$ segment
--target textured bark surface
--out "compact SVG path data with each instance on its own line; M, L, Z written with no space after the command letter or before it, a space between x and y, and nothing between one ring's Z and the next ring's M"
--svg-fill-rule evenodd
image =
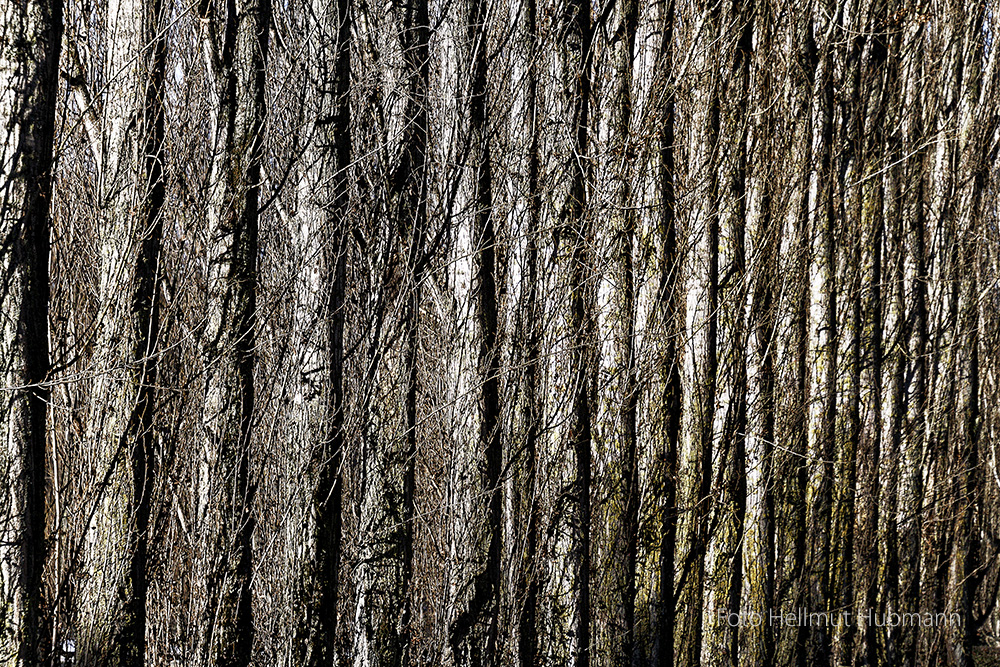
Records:
M0 567L2 574L0 617L0 661L22 667L44 663L48 655L48 618L45 612L42 574L48 551L46 543L46 453L49 356L48 340L50 216L55 112L62 27L62 2L58 0L8 2L0 12L3 24L0 48L0 235L0 369L2 386L2 450L0 466L4 476L0 536Z
M352 24L348 0L314 3L313 9L319 38L311 80L318 121L312 128L312 144L302 186L307 201L298 219L301 223L300 251L303 259L297 307L301 326L311 329L319 312L318 340L303 357L302 378L319 372L321 379L317 387L307 389L314 396L311 407L321 416L308 432L306 447L310 486L305 519L306 550L300 564L295 652L298 664L313 667L335 664L338 660L337 641L341 594L341 567L343 551L343 473L346 420L344 359L347 298L347 267L351 227L349 219L349 173L352 149L350 130L350 93Z
M467 26L468 44L471 50L471 76L469 118L474 181L472 239L475 256L475 316L478 342L477 367L480 385L479 396L479 431L475 449L477 472L474 489L474 516L478 524L474 529L471 578L464 582L458 612L449 628L449 639L456 664L474 667L486 667L499 664L498 643L501 581L502 499L501 381L498 315L497 253L498 247L497 220L493 208L493 186L488 79L489 25L486 0L474 0L470 5Z
M91 510L90 528L83 556L87 577L81 592L81 606L95 611L79 619L77 660L83 665L145 665L149 527L154 480L154 452L157 444L153 429L156 394L160 319L156 289L160 279L160 252L162 235L164 110L163 101L166 40L163 31L163 5L162 1L120 2L109 7L109 32L119 37L106 65L114 85L100 108L92 108L97 119L90 145L103 147L94 157L99 167L105 218L101 221L100 310L87 440L96 495ZM129 129L133 118L139 119L135 132Z
M257 327L258 235L261 169L265 122L265 82L271 15L270 0L228 0L221 14L222 49L217 72L217 151L213 160L214 189L211 197L206 244L208 255L206 322L202 335L202 360L205 368L204 443L198 512L206 593L199 660L205 665L227 667L250 665L254 640L251 593L252 559L254 483L250 476L255 397L254 370Z
M566 37L566 72L569 78L573 162L570 173L566 212L568 243L571 249L569 279L569 329L572 342L569 384L571 388L572 414L568 445L573 451L572 496L574 516L571 550L572 574L572 600L570 614L570 659L573 667L589 667L591 660L591 598L592 440L593 434L591 392L594 363L591 264L592 221L588 209L588 181L592 172L589 158L591 86L593 31L590 3L578 0L570 5Z

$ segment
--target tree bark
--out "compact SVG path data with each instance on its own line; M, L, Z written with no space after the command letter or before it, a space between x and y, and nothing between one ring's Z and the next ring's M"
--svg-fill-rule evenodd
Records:
M693 666L702 665L704 631L707 554L711 535L711 517L715 505L712 480L718 383L719 279L719 196L717 143L720 135L720 91L714 74L696 92L693 120L695 148L692 171L698 183L698 207L689 224L691 255L690 278L687 290L687 327L691 340L685 355L685 378L687 403L684 408L691 441L691 455L694 465L692 499L694 510L689 528L688 549L681 575L689 572L685 595L692 610L684 630L683 664ZM719 4L715 3L699 3L699 10L706 34L699 35L698 55L701 67L709 72L717 57L717 42L720 30Z
M355 664L391 667L401 667L414 661L412 639L413 624L412 593L414 566L414 529L416 490L416 461L418 441L419 368L421 347L420 322L422 299L422 283L428 259L426 253L428 177L426 171L429 127L428 92L430 69L429 50L430 28L427 0L411 0L399 8L399 40L402 51L406 97L403 112L403 133L398 159L389 175L388 215L391 233L396 235L404 252L399 260L401 344L400 363L403 420L401 437L394 433L378 434L386 439L367 452L365 466L373 471L373 479L365 480L363 522L371 550L364 554L365 570L359 575Z
M491 133L488 87L488 29L486 0L472 0L466 29L472 52L472 74L469 119L476 178L473 200L475 204L473 235L476 258L476 320L479 343L478 370L481 380L479 437L478 496L484 500L478 513L483 524L475 532L474 566L477 570L471 581L471 595L463 609L450 624L449 639L456 664L474 667L490 667L499 663L498 643L501 579L502 488L501 484L502 448L500 421L500 361L497 284L497 235L492 192Z
M538 633L538 608L542 569L539 560L539 528L540 512L538 474L539 442L544 416L544 398L541 391L541 350L543 331L539 266L539 244L541 237L540 130L538 79L539 36L536 0L527 0L525 8L528 49L526 114L526 129L529 133L527 189L528 225L526 240L526 278L524 290L523 322L527 328L524 364L522 422L525 430L524 461L519 482L521 514L526 530L522 565L517 581L517 600L521 602L517 614L517 651L519 667L535 667L539 658Z
M618 422L617 465L621 481L619 522L622 540L615 540L613 559L620 564L614 585L621 598L624 637L616 636L612 644L612 664L621 667L640 664L641 656L636 634L636 585L640 499L639 495L637 421L639 394L635 353L636 319L636 276L634 257L637 216L632 189L633 167L638 150L631 133L632 107L633 65L639 10L637 0L623 0L620 7L617 51L615 55L619 75L615 82L612 150L614 179L614 243L616 282L618 290L614 320L617 376L620 400L616 417Z
M317 222L316 239L302 239L303 254L317 256L305 266L310 273L314 266L321 277L320 294L327 296L320 312L323 333L319 363L324 372L325 389L320 389L320 422L312 429L309 455L312 487L307 519L309 538L301 575L301 611L296 632L296 652L298 664L316 667L335 663L339 612L343 534L343 467L345 440L345 409L344 342L347 301L347 264L350 233L348 177L352 153L350 99L352 21L350 0L339 0L335 3L316 1L313 8L320 42L312 85L316 87L317 117L309 163L315 167L306 177L311 198L306 216ZM322 250L314 248L317 239ZM311 322L308 312L304 319Z
M62 2L58 0L25 0L7 3L1 12L4 38L0 44L0 179L0 302L3 314L0 323L0 382L9 389L3 393L3 449L0 465L5 472L3 522L0 537L0 567L2 571L2 661L22 667L46 663L49 637L42 576L46 558L46 453L49 356L48 338L50 218L54 132L62 26Z
M757 2L753 19L753 64L748 76L749 106L757 115L757 120L750 122L747 151L750 164L747 209L747 269L750 279L747 309L748 342L746 347L747 403L747 524L744 550L747 610L761 621L747 624L739 657L741 664L756 667L774 666L775 635L770 618L774 606L775 548L773 469L776 415L775 410L775 335L777 330L776 263L781 243L780 226L774 224L772 179L776 170L768 161L774 131L764 113L773 85L764 59L772 47L772 19L766 2Z
M148 543L154 476L156 378L160 330L159 300L156 291L161 276L160 255L164 196L163 167L164 108L163 104L166 34L162 27L164 7L161 0L118 3L109 9L108 32L117 36L106 56L111 87L101 114L103 132L90 143L105 149L94 157L99 166L102 205L106 212L99 231L102 256L100 271L100 314L95 381L91 391L89 437L96 456L95 487L99 489L86 548L84 563L88 578L80 594L77 660L83 665L143 665L145 658ZM135 115L141 119L134 135L128 129Z
M655 641L651 663L657 667L674 666L676 618L675 573L678 526L678 494L683 400L681 378L683 359L682 341L683 333L681 278L682 261L679 246L675 188L675 125L676 83L673 79L674 27L676 6L674 0L666 0L662 11L658 66L664 79L660 82L658 156L659 213L657 222L661 251L659 267L658 313L662 321L664 339L663 354L660 369L664 382L661 406L664 411L662 433L663 459L662 480L662 511L659 529L658 560L658 581L659 593Z
M585 0L573 0L566 37L569 64L572 113L572 162L566 215L572 251L569 288L571 357L570 363L572 402L570 445L574 455L574 476L572 490L576 513L572 544L573 578L573 598L571 610L570 658L574 667L589 667L591 659L591 464L592 432L590 391L594 360L592 336L593 319L591 290L592 270L591 264L592 226L588 208L587 191L591 170L589 148L593 32L590 3Z
M809 613L829 612L832 607L830 593L830 571L832 499L836 445L838 320L837 315L837 289L836 220L833 209L834 194L832 173L833 79L830 37L834 23L827 8L821 3L816 3L812 29L816 46L812 108L812 171L809 182L808 223L813 255L817 257L810 271L810 353L812 364L809 428L810 483L808 493L808 522L810 535L809 582ZM818 623L810 626L809 663L817 667L829 666L831 658L830 628Z
M212 167L213 187L208 218L208 288L207 321L202 337L202 354L206 377L203 424L205 438L200 485L200 510L207 597L201 651L203 664L214 667L244 667L250 664L254 639L251 594L254 483L250 471L255 398L254 370L257 322L257 265L260 180L265 138L265 83L271 13L270 0L226 0L221 55L216 76L218 101L217 148Z

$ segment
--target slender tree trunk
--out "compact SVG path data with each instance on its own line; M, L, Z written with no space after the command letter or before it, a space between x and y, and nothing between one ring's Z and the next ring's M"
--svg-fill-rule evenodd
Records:
M774 224L772 184L772 170L768 158L774 132L764 113L771 90L771 78L763 61L772 46L772 19L768 3L758 1L754 18L754 64L748 75L748 105L758 116L750 123L747 148L750 167L747 209L747 268L750 278L747 310L748 342L746 347L747 405L747 521L744 555L746 575L747 609L756 621L745 626L740 663L749 667L770 667L774 664L775 644L771 614L774 609L774 505L772 476L775 434L775 392L776 272L774 268L780 246L780 227Z
M620 557L619 581L614 584L620 591L624 624L624 636L613 640L613 664L619 667L640 664L641 657L636 635L636 585L639 519L639 499L637 420L639 394L635 355L636 281L634 255L637 215L633 202L632 184L633 170L637 149L631 136L633 68L639 8L636 0L623 0L620 9L620 26L618 32L621 36L616 55L618 67L613 125L614 187L615 253L618 290L615 319L615 338L620 398L616 416L621 440L617 448L621 481L621 507L620 524L623 537L619 554L611 555L616 561Z
M699 207L691 222L691 277L687 291L687 327L692 339L685 360L685 376L689 387L687 413L695 467L692 499L694 508L689 531L688 552L683 570L690 570L687 593L691 613L684 631L686 646L682 660L684 664L694 667L701 665L705 622L706 558L712 530L710 523L713 507L712 482L718 377L719 284L718 147L720 112L718 82L713 77L696 91L693 124L695 145L693 172L698 180ZM710 70L716 57L716 42L720 29L719 4L703 2L699 8L707 33L700 36L699 58L703 67Z
M776 575L776 604L797 609L809 606L807 567L808 560L807 497L809 462L808 448L809 364L809 269L810 263L809 210L809 182L812 165L812 118L809 110L816 62L810 12L800 9L792 17L791 33L797 46L797 66L793 69L790 83L797 120L792 125L791 147L794 171L790 177L794 193L787 217L790 238L787 265L791 276L788 355L794 359L793 383L784 404L789 417L782 430L790 443L784 458L783 473L784 484L781 541L788 556L778 559ZM784 660L799 667L806 667L809 629L804 623L796 627L782 626L775 659L780 665Z
M526 525L524 553L517 586L517 598L521 603L517 618L518 667L534 667L538 661L538 603L541 568L538 561L539 541L538 455L539 437L542 426L544 401L540 389L542 326L542 312L539 286L539 245L541 233L540 146L537 58L539 54L536 0L527 0L525 12L529 45L527 71L527 98L526 103L527 129L530 134L528 153L528 225L526 242L527 268L524 303L524 321L528 328L524 364L524 390L522 415L525 431L525 462L519 487Z
M1000 85L1000 72L996 50L992 49L987 65L983 68L983 24L985 6L974 6L963 19L963 85L959 108L959 181L962 185L959 214L959 254L963 260L960 279L960 330L964 344L962 375L965 387L961 401L959 440L956 447L958 515L950 575L952 610L961 615L961 623L952 627L948 644L948 662L955 667L977 664L971 654L978 630L996 607L996 599L988 600L987 613L977 619L976 606L979 589L985 578L985 564L981 554L984 507L983 468L980 444L983 421L981 386L983 381L980 356L985 304L980 277L983 237L980 230L985 216L983 196L986 191L990 170L997 158L999 120L995 96Z
M926 436L927 356L928 323L927 318L927 267L925 246L924 185L925 150L923 144L921 85L924 73L920 56L923 28L920 22L907 22L904 35L903 90L904 98L902 132L906 179L903 194L904 241L908 246L904 280L910 284L911 305L909 309L912 324L909 331L913 378L908 389L907 405L904 412L907 428L902 450L899 495L899 549L900 571L899 612L904 613L920 612L920 542L923 506L923 461ZM903 665L916 665L919 627L904 624L900 630L900 660ZM908 10L919 12L921 7L918 1Z
M212 171L214 181L209 216L207 324L202 334L202 352L206 375L203 420L205 447L201 485L201 511L208 606L205 611L202 659L207 666L244 667L251 662L254 634L251 594L254 483L250 479L251 439L255 404L254 361L256 357L258 214L265 122L265 82L271 12L270 0L226 0L220 67L217 77L218 99L218 147Z
M472 51L472 75L470 105L470 117L476 180L473 238L476 257L476 320L479 340L478 365L481 378L479 440L479 496L484 500L480 514L485 519L475 536L474 567L478 570L472 579L471 598L450 625L449 638L456 664L487 667L499 664L498 644L501 574L502 488L501 484L502 448L500 424L500 351L498 343L497 238L493 208L490 124L488 89L488 29L486 0L472 0L467 28Z
M348 177L352 149L350 121L351 31L351 0L337 0L336 4L318 0L314 6L320 45L313 84L317 88L318 118L331 121L315 128L313 159L316 173L307 178L313 198L311 213L320 225L317 236L323 250L318 252L307 238L302 251L319 254L320 292L328 295L321 311L324 325L321 364L325 372L325 391L321 391L321 423L312 431L316 438L310 445L310 469L314 474L308 521L310 534L301 580L303 606L296 631L296 651L298 664L314 667L333 664L335 660L341 575L340 568L343 537L343 483L341 470L344 462L345 422L344 338L347 302L347 254L350 235Z
M832 606L839 622L834 628L834 664L847 665L853 656L854 628L856 617L854 611L856 490L858 467L857 459L862 435L861 414L862 348L862 251L865 235L862 219L862 171L861 138L863 134L859 95L863 38L859 36L866 25L857 1L847 3L840 28L856 36L837 51L844 73L844 93L838 108L838 144L842 147L835 162L837 184L840 195L838 216L848 237L853 239L853 249L846 259L842 274L849 287L849 318L845 327L846 361L849 368L846 391L843 444L837 455L831 583Z
M49 222L52 181L54 127L62 28L62 0L24 0L6 4L1 11L3 37L0 45L0 194L0 304L3 310L0 325L0 381L6 389L3 393L3 449L0 467L5 475L0 557L3 587L2 614L3 653L0 660L22 667L45 664L48 654L48 622L44 607L42 574L46 559L46 445L49 359L48 336L49 282Z
M662 397L663 421L663 468L662 489L663 505L659 529L658 562L659 595L656 632L652 663L657 667L672 667L674 663L676 608L674 582L678 527L678 492L683 400L681 378L683 360L682 339L683 331L681 281L682 262L679 247L675 189L675 96L673 76L673 37L676 6L674 0L666 0L662 12L659 69L664 79L660 81L658 186L660 199L658 226L661 248L659 271L658 313L662 320L663 334L665 338L661 368L664 384Z
M403 57L406 92L400 153L388 180L390 233L398 235L403 252L396 274L401 284L401 333L402 437L389 432L367 452L365 466L374 473L363 491L363 528L371 551L364 556L366 569L359 575L358 592L356 664L383 667L401 667L414 662L412 639L413 622L412 591L414 568L414 528L416 489L416 462L418 439L419 368L421 347L420 319L422 299L422 282L428 260L425 247L428 217L426 160L428 145L428 90L430 69L429 52L430 29L427 0L411 0L399 8L399 39ZM371 355L375 364L382 352Z
M817 51L812 104L812 171L810 178L808 223L815 258L810 274L811 289L810 340L812 367L809 428L811 479L808 493L810 545L809 574L809 613L830 612L830 572L832 497L836 440L838 319L837 314L837 293L836 218L833 211L832 136L833 74L829 37L833 23L825 6L816 5L813 28ZM810 625L809 663L816 667L829 666L831 658L830 628L819 623Z
M711 559L713 567L709 592L711 596L705 603L709 611L707 639L710 665L738 665L741 625L719 617L720 609L738 617L743 607L744 560L747 490L746 434L747 428L747 348L748 342L746 261L748 197L747 157L748 119L746 111L750 103L750 67L753 49L753 3L735 0L731 4L726 23L735 35L732 51L723 51L730 67L721 69L719 148L719 259L720 267L719 306L719 370L716 430L721 436L715 459L720 486L716 508L719 526L712 538Z
M591 462L592 432L590 391L593 360L591 289L591 264L592 226L588 209L587 191L590 174L589 146L592 48L593 38L590 3L585 0L574 0L566 40L570 57L573 145L572 172L566 211L572 248L570 278L570 317L572 410L571 445L575 460L574 478L572 486L576 511L573 541L573 599L571 611L571 660L574 667L589 667L591 659Z
M120 3L110 9L108 32L117 36L106 58L112 84L102 115L104 132L91 142L106 149L95 157L101 172L101 196L108 215L101 222L100 315L96 377L92 390L89 434L96 457L96 487L100 489L88 538L84 563L89 576L80 596L77 660L82 665L143 665L145 660L148 533L152 501L155 441L153 427L160 316L156 291L160 275L160 249L162 236L164 107L163 102L166 34L162 29L163 3L159 0ZM134 114L140 116L139 131L130 137L127 129Z
M864 634L856 647L854 665L877 665L879 648L876 627L869 615L877 610L879 585L878 556L881 485L880 464L882 444L883 415L882 410L883 339L882 256L884 227L881 179L876 177L882 168L884 157L882 146L885 136L887 84L885 64L887 53L884 35L876 33L866 44L862 56L862 67L865 73L861 86L861 95L868 100L863 121L861 165L862 172L860 224L866 232L871 249L867 256L867 328L870 332L870 370L863 379L867 393L864 410L871 415L871 423L859 444L856 500L858 504L857 537L855 544L856 572L854 576L858 614L866 620L857 622L857 629ZM885 19L885 3L879 3L873 10L869 20L872 25L882 25Z

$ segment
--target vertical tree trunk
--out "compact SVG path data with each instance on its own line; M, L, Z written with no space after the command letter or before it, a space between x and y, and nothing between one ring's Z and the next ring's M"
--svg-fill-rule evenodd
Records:
M692 122L694 126L693 174L698 183L698 207L690 225L691 266L687 297L687 328L691 338L685 360L685 378L689 387L686 411L692 446L691 455L695 464L692 500L694 505L684 569L690 571L687 594L691 612L684 631L686 644L682 663L693 667L701 664L705 619L706 559L711 533L710 520L713 508L712 481L718 370L719 242L717 143L719 137L720 109L718 84L713 75L696 93ZM720 21L718 3L700 3L699 8L707 33L700 36L699 56L700 66L710 70L716 58Z
M206 375L203 420L205 444L201 484L201 513L208 607L205 611L202 661L212 667L244 667L251 662L254 633L251 603L253 512L254 485L250 477L251 441L255 400L254 370L257 318L258 207L265 132L265 80L271 16L270 0L226 0L223 44L218 75L218 147L212 168L213 188L208 219L208 289L207 322L203 335L202 352Z
M410 84L405 114L407 131L404 138L404 152L394 179L394 187L400 194L397 217L397 228L409 234L408 280L413 280L409 287L404 319L406 330L405 349L403 362L406 375L404 460L402 472L401 519L396 538L401 570L400 587L398 593L398 648L399 666L412 664L412 597L411 593L414 562L415 470L417 441L418 360L420 341L421 284L425 259L423 255L427 221L427 192L426 158L428 135L428 119L427 98L429 82L429 20L427 0L412 0L405 7L406 14L400 36ZM386 610L395 619L394 611ZM392 667L397 663L390 661L388 665Z
M1 11L3 38L0 44L0 188L0 304L3 310L0 325L0 381L8 389L2 393L4 450L0 464L5 473L0 559L2 570L2 646L11 648L0 659L19 667L46 664L49 638L43 596L42 573L46 558L46 426L49 389L44 385L49 369L48 326L49 288L49 219L52 188L53 140L62 28L62 0L23 0L6 4Z
M539 244L541 233L540 148L538 72L539 43L536 0L527 0L525 9L528 47L526 115L527 130L530 134L528 153L528 225L526 243L526 271L523 319L528 328L524 360L524 380L522 417L525 431L524 461L519 482L521 504L526 532L522 564L517 583L517 598L521 604L517 614L518 667L534 667L538 661L538 605L541 565L538 561L539 541L538 454L539 438L542 426L544 401L541 395L540 361L543 330L539 270Z
M747 310L748 341L746 346L747 388L747 517L745 556L747 611L760 620L746 625L740 663L749 667L771 667L774 663L774 634L771 614L774 607L774 533L773 466L775 431L775 391L776 273L774 269L780 246L780 227L774 224L772 187L773 170L768 158L774 132L764 113L771 91L771 79L762 57L772 46L770 9L767 2L757 2L754 23L754 65L748 76L748 108L754 110L758 118L750 123L747 149L750 168L747 208L747 258L750 281Z
M334 664L340 594L340 567L343 536L342 498L343 488L341 470L344 459L345 425L344 337L347 301L346 297L347 247L350 236L348 177L352 146L350 130L351 22L351 0L339 0L335 3L318 0L313 7L320 42L313 84L317 88L318 118L326 123L316 125L312 161L315 171L308 179L313 199L310 214L315 216L319 225L317 236L323 249L317 258L322 279L320 290L328 296L322 310L324 335L320 363L325 372L326 389L322 391L321 422L312 432L317 436L310 448L310 469L314 475L308 522L310 534L301 580L303 605L296 630L296 649L298 664L313 667ZM314 247L303 247L305 253L318 253Z
M449 638L456 664L474 667L489 667L498 664L498 634L501 573L501 547L502 509L501 484L502 448L500 425L500 350L498 344L498 312L496 272L497 236L493 209L490 126L487 65L488 33L486 0L472 0L467 28L472 54L472 75L469 118L476 177L473 238L476 257L476 320L479 340L478 365L481 381L479 439L479 497L483 499L483 507L477 514L483 517L483 524L475 533L474 567L478 570L472 580L470 600L449 626Z
M782 457L782 466L778 478L784 479L781 510L782 524L778 539L784 547L776 549L781 556L776 563L776 606L795 609L808 607L807 547L809 536L807 528L807 494L809 463L808 449L809 347L809 268L810 264L809 211L809 178L812 165L810 105L816 62L810 12L800 8L792 14L790 31L796 45L796 66L791 69L790 85L793 95L791 102L796 120L790 123L790 147L794 166L788 178L794 189L786 220L789 236L787 265L791 284L786 327L790 335L786 353L794 360L791 385L783 402L786 414L779 440L787 438L789 445ZM780 664L786 661L799 667L806 667L809 629L804 623L796 627L780 626L777 641L776 661Z
M909 284L911 324L909 349L912 361L912 381L908 389L907 405L903 412L906 425L899 484L899 560L900 569L899 612L912 614L920 611L920 565L922 556L920 546L923 505L923 462L926 434L927 367L926 363L928 331L927 310L927 266L925 246L924 183L925 150L922 123L923 108L920 81L925 80L921 57L923 28L922 22L906 22L904 36L902 146L906 160L905 171L906 175L902 206L904 243L908 245L904 279ZM903 665L916 665L919 627L903 624L900 630L900 659ZM920 3L916 2L908 11L920 12Z
M846 355L848 367L842 445L836 456L836 470L831 578L832 608L836 610L837 623L833 629L834 663L840 665L848 664L853 656L854 626L856 619L854 612L855 528L857 460L861 437L862 327L862 251L865 235L862 221L861 168L862 160L860 140L863 135L859 95L863 39L860 35L865 28L865 18L859 15L859 2L848 2L841 20L841 29L856 36L835 52L843 70L843 91L838 108L838 144L841 148L835 161L836 181L839 193L838 217L842 220L844 233L853 241L853 249L845 260L842 274L849 287L849 316L845 327Z
M674 132L676 99L673 76L673 37L676 6L674 0L666 0L662 10L658 69L662 77L659 92L658 180L659 198L658 232L661 247L657 312L662 320L664 343L661 371L664 383L661 406L664 411L662 433L663 445L662 496L663 500L658 549L658 578L659 594L655 642L651 663L657 667L672 667L674 663L676 608L674 585L678 524L678 482L682 419L681 371L683 362L682 338L683 334L681 279L682 262L679 250L674 181L675 177Z
M636 584L639 520L639 495L637 433L637 413L639 397L635 354L636 280L633 256L637 223L632 191L633 165L638 150L631 135L633 68L639 8L636 0L623 0L620 7L619 41L615 57L618 67L613 126L614 186L615 254L618 291L615 318L616 364L620 381L617 388L620 393L620 402L617 410L618 430L621 440L617 445L621 480L621 501L620 529L623 538L612 558L621 558L618 580L613 585L620 590L625 635L614 639L612 663L618 667L639 664L641 659L636 634Z
M812 172L810 176L808 226L816 259L811 268L810 341L812 364L809 428L811 478L809 492L809 613L827 612L831 609L830 586L830 568L833 467L836 446L837 378L837 295L836 220L833 209L832 154L833 79L830 38L834 22L827 7L819 3L814 7L813 36L817 48L812 101ZM831 653L830 628L820 623L810 625L809 662L816 667L830 665Z
M716 506L719 526L712 538L711 558L713 565L707 600L709 636L707 641L711 665L738 665L742 624L723 620L717 613L721 610L739 616L743 606L744 560L747 490L746 434L747 428L747 347L748 343L746 258L747 230L747 154L748 120L746 111L750 103L750 66L753 50L753 5L743 0L733 0L725 25L732 26L733 38L721 32L734 46L723 51L730 66L721 68L719 148L719 229L720 297L718 406L716 416L716 431L721 435L715 461L721 483Z
M593 32L590 3L586 0L575 0L571 5L566 47L569 51L571 100L573 111L571 128L573 132L571 179L566 211L572 248L570 278L570 301L569 334L572 346L570 367L572 396L571 445L575 460L575 477L571 486L576 510L573 544L573 593L570 655L573 667L589 667L591 656L591 460L592 434L590 392L593 358L591 291L591 264L592 226L588 210L587 191L590 174L589 144Z
M401 284L401 334L402 436L390 432L367 453L365 465L373 471L373 479L365 481L362 516L370 551L364 555L366 569L359 575L358 590L356 664L395 667L412 664L412 600L419 382L421 286L427 262L425 243L428 217L426 159L428 143L428 92L430 68L429 53L430 26L427 0L410 0L400 8L399 39L402 52L406 92L399 157L389 176L388 227L397 236L404 251L397 274ZM373 361L381 356L381 351L373 354Z
M868 614L877 610L879 586L878 557L881 485L880 464L882 444L883 335L882 258L884 227L882 189L882 179L877 177L883 166L884 155L882 146L887 134L885 113L888 84L885 65L887 53L884 35L876 33L866 43L862 56L863 75L860 93L867 102L862 121L860 171L865 180L861 186L860 224L866 234L871 250L863 255L867 258L867 328L870 332L870 369L863 378L867 394L864 408L872 416L858 450L857 502L858 506L857 537L855 544L856 572L854 578L858 613L866 620L858 622L857 629L865 634L855 649L854 663L860 665L876 665L878 658L878 639L875 625ZM869 21L872 26L882 25L886 17L885 3L873 8Z
M99 325L96 378L92 389L89 435L97 459L96 484L100 491L95 507L84 559L88 579L81 589L77 657L81 665L143 665L145 660L148 533L152 501L154 441L153 425L160 316L156 289L160 276L160 249L162 236L164 107L163 103L166 33L161 29L164 9L162 0L123 2L109 9L109 33L117 35L106 57L112 85L103 108L103 134L91 142L107 149L95 157L102 175L101 194L107 214L99 229L102 252ZM130 137L127 129L133 116L140 116L139 131Z
M974 6L963 19L962 89L959 107L959 180L962 184L959 213L959 254L963 259L960 277L960 330L963 341L962 379L965 385L961 402L959 438L956 448L958 517L949 580L951 588L951 609L961 615L961 623L951 629L948 644L948 662L955 667L976 664L971 654L977 631L995 608L996 588L983 617L977 618L975 602L985 575L981 552L984 496L980 443L983 420L981 385L983 380L980 357L985 300L980 287L983 236L980 230L984 216L983 195L987 189L990 168L997 158L998 144L997 90L1000 85L1000 70L994 45L987 66L983 68L983 24L985 6Z
M892 299L888 307L886 330L894 332L888 363L891 370L886 398L888 417L883 441L887 445L883 459L884 498L882 514L886 519L880 535L881 549L880 554L885 565L882 571L882 600L879 610L885 613L898 612L899 587L898 512L900 481L900 469L899 460L902 453L902 436L905 408L905 379L908 355L908 319L905 298L904 275L906 248L900 190L901 170L898 165L902 153L898 113L892 113L887 120L886 151L889 163L884 175L887 262L892 261L886 276L886 283L891 286ZM895 664L898 657L898 627L890 627L879 632L885 664ZM888 63L894 71L892 94L899 95L901 38L895 30L890 40Z

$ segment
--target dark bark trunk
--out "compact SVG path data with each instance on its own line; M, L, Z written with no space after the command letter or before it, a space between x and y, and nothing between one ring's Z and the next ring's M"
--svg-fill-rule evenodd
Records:
M664 384L661 407L664 412L662 437L663 455L662 487L663 507L659 529L658 578L659 594L655 642L652 663L658 667L672 667L674 663L676 612L674 574L677 548L679 461L682 420L681 370L683 363L682 337L683 333L681 279L681 259L676 218L674 132L676 99L673 87L673 39L675 12L675 0L666 0L662 11L659 68L664 78L659 84L659 153L658 176L659 198L658 232L662 246L659 269L658 313L662 321L664 345L661 369Z
M323 424L317 431L319 440L311 448L311 466L316 476L310 504L312 541L303 570L304 608L298 622L296 648L299 664L315 667L333 664L336 654L343 537L343 483L341 470L344 460L345 434L345 409L344 343L347 301L347 264L350 233L348 177L352 151L350 102L351 50L352 29L350 0L338 0L334 3L321 3L316 14L322 41L317 82L321 117L328 117L333 121L319 129L317 138L321 179L331 174L328 197L322 199L333 204L323 209L324 248L322 289L329 294L324 309L325 339L323 364L326 368L327 392L323 409Z
M54 131L62 26L62 2L58 0L27 0L5 9L4 37L0 52L4 85L11 93L0 107L0 127L5 136L0 153L0 293L3 315L0 360L0 382L14 390L4 392L3 432L6 450L2 454L6 477L3 543L0 552L10 590L3 590L4 600L10 600L12 614L4 619L3 635L11 636L14 664L23 667L46 664L49 638L42 577L46 559L46 452L49 357L48 336L50 225Z
M569 293L570 311L569 328L572 345L571 359L572 423L570 442L575 461L573 492L576 511L572 551L574 597L571 610L571 660L574 667L589 667L591 659L591 464L592 430L590 392L593 368L592 313L590 292L592 228L588 208L587 191L591 170L588 154L589 144L593 32L590 3L585 0L573 0L567 38L571 75L573 148L572 172L566 211L572 247Z
M540 146L537 57L539 48L536 0L526 0L526 19L529 47L529 54L526 109L528 130L530 134L528 153L528 225L526 243L527 278L524 301L523 320L528 328L524 362L524 391L522 416L525 430L524 463L520 485L522 506L526 523L526 530L523 563L518 580L518 599L521 603L517 618L517 650L519 667L534 667L538 661L537 619L541 569L538 559L539 543L538 454L539 437L542 426L544 400L540 393L542 326L539 275L539 243L541 235Z

